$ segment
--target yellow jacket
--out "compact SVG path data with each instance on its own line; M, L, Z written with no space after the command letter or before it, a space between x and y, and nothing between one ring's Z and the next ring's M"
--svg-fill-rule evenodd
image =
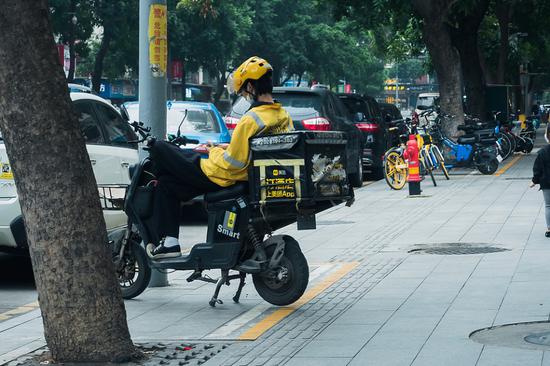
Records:
M221 186L226 187L234 184L238 181L246 181L248 178L247 169L250 162L249 139L257 135L264 135L288 132L293 129L292 119L286 111L279 103L268 104L260 105L249 110L239 121L234 131L229 146L225 149L219 147L215 147L210 150L208 159L201 159L201 168L205 175L213 182Z

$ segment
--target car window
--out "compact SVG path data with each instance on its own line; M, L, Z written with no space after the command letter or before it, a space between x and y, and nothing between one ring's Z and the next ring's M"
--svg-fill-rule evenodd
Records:
M433 96L420 96L417 100L417 107L419 106L432 107L434 104L436 98Z
M293 93L278 93L273 96L285 109L290 115L293 120L297 121L318 116L322 114L322 107L321 98L318 94L303 93L305 94Z
M179 106L176 108L173 107L167 110L167 133L175 134L181 122L180 130L182 134L211 133L220 133L220 127L214 112L210 110L203 109L186 106ZM187 109L187 115L184 114ZM185 119L182 124L182 122L185 115Z
M137 140L136 136L129 124L123 120L119 113L107 106L101 103L95 103L96 108L99 116L107 133L107 138L109 143L115 145L123 147L135 147L129 145L128 142Z
M77 113L78 118L81 132L85 139L86 143L95 144L103 144L104 140L102 135L100 126L98 122L94 113L93 107L91 102L81 101L73 103L75 112Z
M332 94L330 94L331 99L337 116L344 118L348 120L350 119L348 112L339 99L339 98Z
M368 120L372 117L372 112L369 106L364 100L357 98L344 98L346 99L342 99L342 101L350 113L355 116L356 113L363 113Z
M382 114L381 110L377 102L373 99L368 99L368 103L372 113L373 118L374 117L380 117Z

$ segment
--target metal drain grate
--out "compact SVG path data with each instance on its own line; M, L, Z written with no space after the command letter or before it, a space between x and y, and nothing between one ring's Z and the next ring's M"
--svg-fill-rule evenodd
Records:
M426 247L417 248L407 251L410 253L441 255L461 255L484 254L508 251L509 249L493 246L489 244L471 243L445 243L443 244L421 245Z
M507 177L509 178L505 178L505 180L530 180L533 178L529 177Z
M183 343L171 342L165 343L143 343L135 345L144 355L143 359L138 360L134 362L120 363L119 366L133 366L137 365L144 366L155 366L159 365L170 366L196 366L201 365L214 357L230 346L230 343L212 342L210 343L196 342ZM6 366L41 366L50 362L47 346L23 356L6 364Z

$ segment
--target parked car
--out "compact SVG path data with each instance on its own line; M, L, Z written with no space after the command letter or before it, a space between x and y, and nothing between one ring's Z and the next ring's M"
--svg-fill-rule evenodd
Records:
M387 103L378 103L383 118L386 123L386 128L397 127L399 132L397 133L389 133L386 131L389 140L388 143L388 148L394 146L399 143L399 135L402 134L407 133L407 129L405 125L405 119L395 104ZM396 139L393 141L391 140L392 135Z
M342 131L347 133L348 143L347 155L349 179L353 186L361 187L363 173L362 166L361 147L363 143L361 133L353 122L351 116L336 95L327 89L319 89L287 87L278 87L273 90L273 97L284 106L292 118L296 130L331 131ZM239 120L250 108L250 103L240 96L236 101L225 119L227 125L234 128Z
M89 93L93 93L92 89L89 87L84 85L72 83L70 83L68 84L69 92L78 92Z
M420 94L419 94L417 99L415 113L419 114L423 111L432 107L435 106L436 102L439 98L439 93L422 93Z
M349 111L354 117L354 122L363 135L362 160L364 172L368 172L369 179L383 179L383 162L384 154L390 146L388 138L387 124L379 105L374 98L366 95L354 94L339 94L339 97Z
M196 145L187 145L181 148L188 149L192 149L197 152L201 153L201 157L207 157L208 153L205 145L209 142L216 144L224 144L230 142L230 135L221 114L215 106L211 103L179 101L167 101L167 134L176 134L181 123L180 132L186 137L199 140L200 144ZM139 121L139 102L128 102L122 105L127 113L130 121Z
M130 184L128 170L129 166L138 162L137 144L127 143L138 139L132 129L110 103L94 94L77 92L69 94L73 102L73 107L78 116L82 133L85 138L88 152L97 183L101 186L122 186ZM2 172L0 176L0 251L11 251L24 250L28 248L26 234L17 195L16 188L3 141L0 141L0 163L2 167ZM126 216L122 210L111 210L103 210L106 224L108 231L126 225ZM124 188L112 188L111 196L124 198ZM100 188L100 195L104 192ZM101 200L105 204L108 200Z

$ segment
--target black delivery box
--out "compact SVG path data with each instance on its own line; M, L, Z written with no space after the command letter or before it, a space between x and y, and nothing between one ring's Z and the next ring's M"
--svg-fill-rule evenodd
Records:
M273 204L293 202L296 208L310 206L316 202L329 201L336 203L353 200L353 191L347 178L346 135L341 132L298 131L281 134L250 138L251 160L249 175L249 179L252 201L269 207Z

